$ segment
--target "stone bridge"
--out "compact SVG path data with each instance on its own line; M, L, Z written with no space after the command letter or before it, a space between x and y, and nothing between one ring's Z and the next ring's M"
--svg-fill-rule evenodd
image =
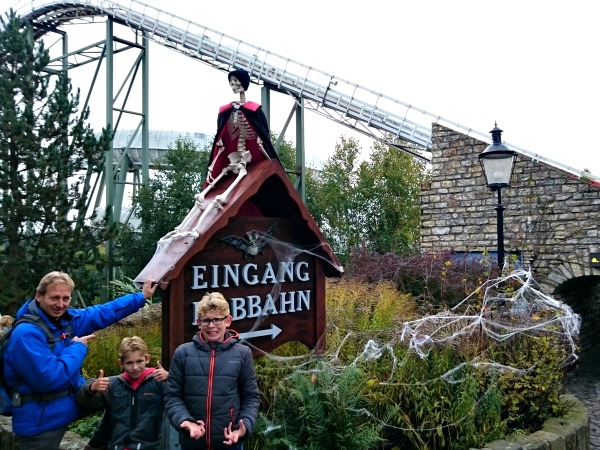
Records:
M519 155L515 164L511 187L502 190L504 213L504 239L506 252L514 252L520 256L521 262L532 269L533 277L545 292L566 303L583 318L580 339L582 350L600 344L600 263L592 263L593 257L600 252L600 185L593 180L582 178L526 156ZM432 182L421 190L421 247L423 251L451 250L478 253L484 252L495 253L497 249L496 209L497 197L487 186L478 156L489 144L434 123L432 130Z

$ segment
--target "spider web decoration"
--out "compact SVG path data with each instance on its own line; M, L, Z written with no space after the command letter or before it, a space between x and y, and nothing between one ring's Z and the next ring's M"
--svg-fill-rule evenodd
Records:
M292 356L280 356L265 352L246 341L248 345L285 369L282 373L304 372L309 376L318 375L317 363L325 361L339 374L348 366L367 366L382 358L388 358L391 363L391 369L386 379L377 380L381 389L392 388L400 384L394 380L395 374L414 358L427 359L434 348L458 347L475 336L489 343L507 343L518 337L535 338L550 336L564 349L566 357L560 366L565 367L577 360L577 341L581 325L581 317L566 304L555 299L541 291L529 270L517 268L509 273L507 266L502 277L487 281L453 308L414 320L394 324L390 329L365 331L341 328L328 319L328 333L333 329L342 337L336 347L323 354L312 351ZM537 362L528 367L517 367L494 361L484 350L470 361L460 363L436 377L402 385L411 389L418 389L441 381L452 386L466 381L465 371L482 370L488 373L512 373L523 376L536 370ZM417 428L391 423L376 413L365 409L353 410L358 415L364 415L387 428L406 433L438 432L442 429L453 427L471 419L488 394L484 393L462 417L456 417L450 422L433 427L421 426ZM263 237L273 249L278 261L292 262L298 255L305 253L321 258L317 246L304 248L279 240L263 233ZM340 356L347 344L358 341L365 342L351 363L344 364ZM271 292L272 298L278 298L282 288L280 283L275 285ZM266 433L281 429L281 424L267 423ZM252 329L257 329L264 320L265 316L256 319ZM403 357L398 357L397 348L407 349Z
M325 244L319 244L312 246L306 246L302 247L275 238L270 234L257 230L252 231L269 245L276 255L277 263L282 262L292 263L298 255L305 253L323 260L323 256L316 251ZM252 332L258 329L264 321L268 315L259 315L256 319L252 326L247 332ZM276 282L273 287L270 294L273 299L278 299L282 289L282 282ZM276 356L267 353L256 347L249 342L244 340L247 345L272 358L277 358ZM277 280L285 279L282 273L283 267L279 264L277 264L278 270L276 277ZM336 268L339 272L343 272L343 268L338 264L332 261L326 261Z
M581 317L573 312L569 306L542 292L533 278L530 271L523 269L516 269L502 278L489 280L452 309L413 321L405 323L402 332L401 341L408 343L409 348L421 357L425 357L434 345L454 343L464 336L478 332L495 341L503 341L521 333L544 333L560 335L562 340L566 341L571 351L565 364L573 362L578 358L576 341L581 325ZM482 291L484 295L481 303L475 300Z

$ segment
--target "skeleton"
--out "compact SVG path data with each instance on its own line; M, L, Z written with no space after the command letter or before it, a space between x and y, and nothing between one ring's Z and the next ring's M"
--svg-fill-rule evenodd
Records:
M229 84L235 94L239 94L239 100L229 105L234 109L225 125L225 129L216 142L211 156L212 160L208 170L204 189L195 198L195 205L180 225L162 238L159 242L168 240L175 236L191 235L197 237L199 228L204 219L212 210L221 209L227 202L230 194L247 173L246 165L252 161L252 154L247 144L253 142L263 160L277 157L273 150L270 155L265 148L264 143L248 120L242 107L246 104L245 92L249 83L249 76L247 72L242 70L236 70L229 73ZM235 179L223 194L218 195L207 205L205 200L206 196L222 178L230 172L237 175ZM213 171L217 163L221 163L222 158L231 147L235 142L235 151L231 151L227 156L229 163L225 165L217 176L213 176ZM200 217L195 219L199 210L203 211ZM259 105L249 102L256 110Z

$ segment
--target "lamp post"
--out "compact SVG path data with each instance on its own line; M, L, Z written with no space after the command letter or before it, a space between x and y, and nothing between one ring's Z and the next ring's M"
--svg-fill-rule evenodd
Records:
M497 191L497 195L498 203L495 208L497 212L497 246L499 273L502 274L505 253L504 248L503 212L505 208L502 204L501 192L502 188L510 187L510 182L517 153L502 143L501 138L502 130L496 126L490 132L492 136L492 142L479 156L479 160L482 166L488 187L493 191Z

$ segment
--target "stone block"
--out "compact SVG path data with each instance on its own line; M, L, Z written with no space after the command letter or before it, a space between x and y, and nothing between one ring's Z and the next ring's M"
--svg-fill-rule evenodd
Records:
M571 421L560 418L552 418L545 421L543 429L556 434L560 434L564 439L564 450L577 450L577 426Z
M485 445L482 450L523 450L523 447L519 443L505 440L496 440Z
M548 442L539 439L539 437L534 437L535 433L530 435L518 435L514 437L514 440L520 444L521 444L524 450L551 450Z
M565 441L564 437L556 433L544 429L533 433L529 436L534 440L542 442L547 442L549 450L565 450Z

